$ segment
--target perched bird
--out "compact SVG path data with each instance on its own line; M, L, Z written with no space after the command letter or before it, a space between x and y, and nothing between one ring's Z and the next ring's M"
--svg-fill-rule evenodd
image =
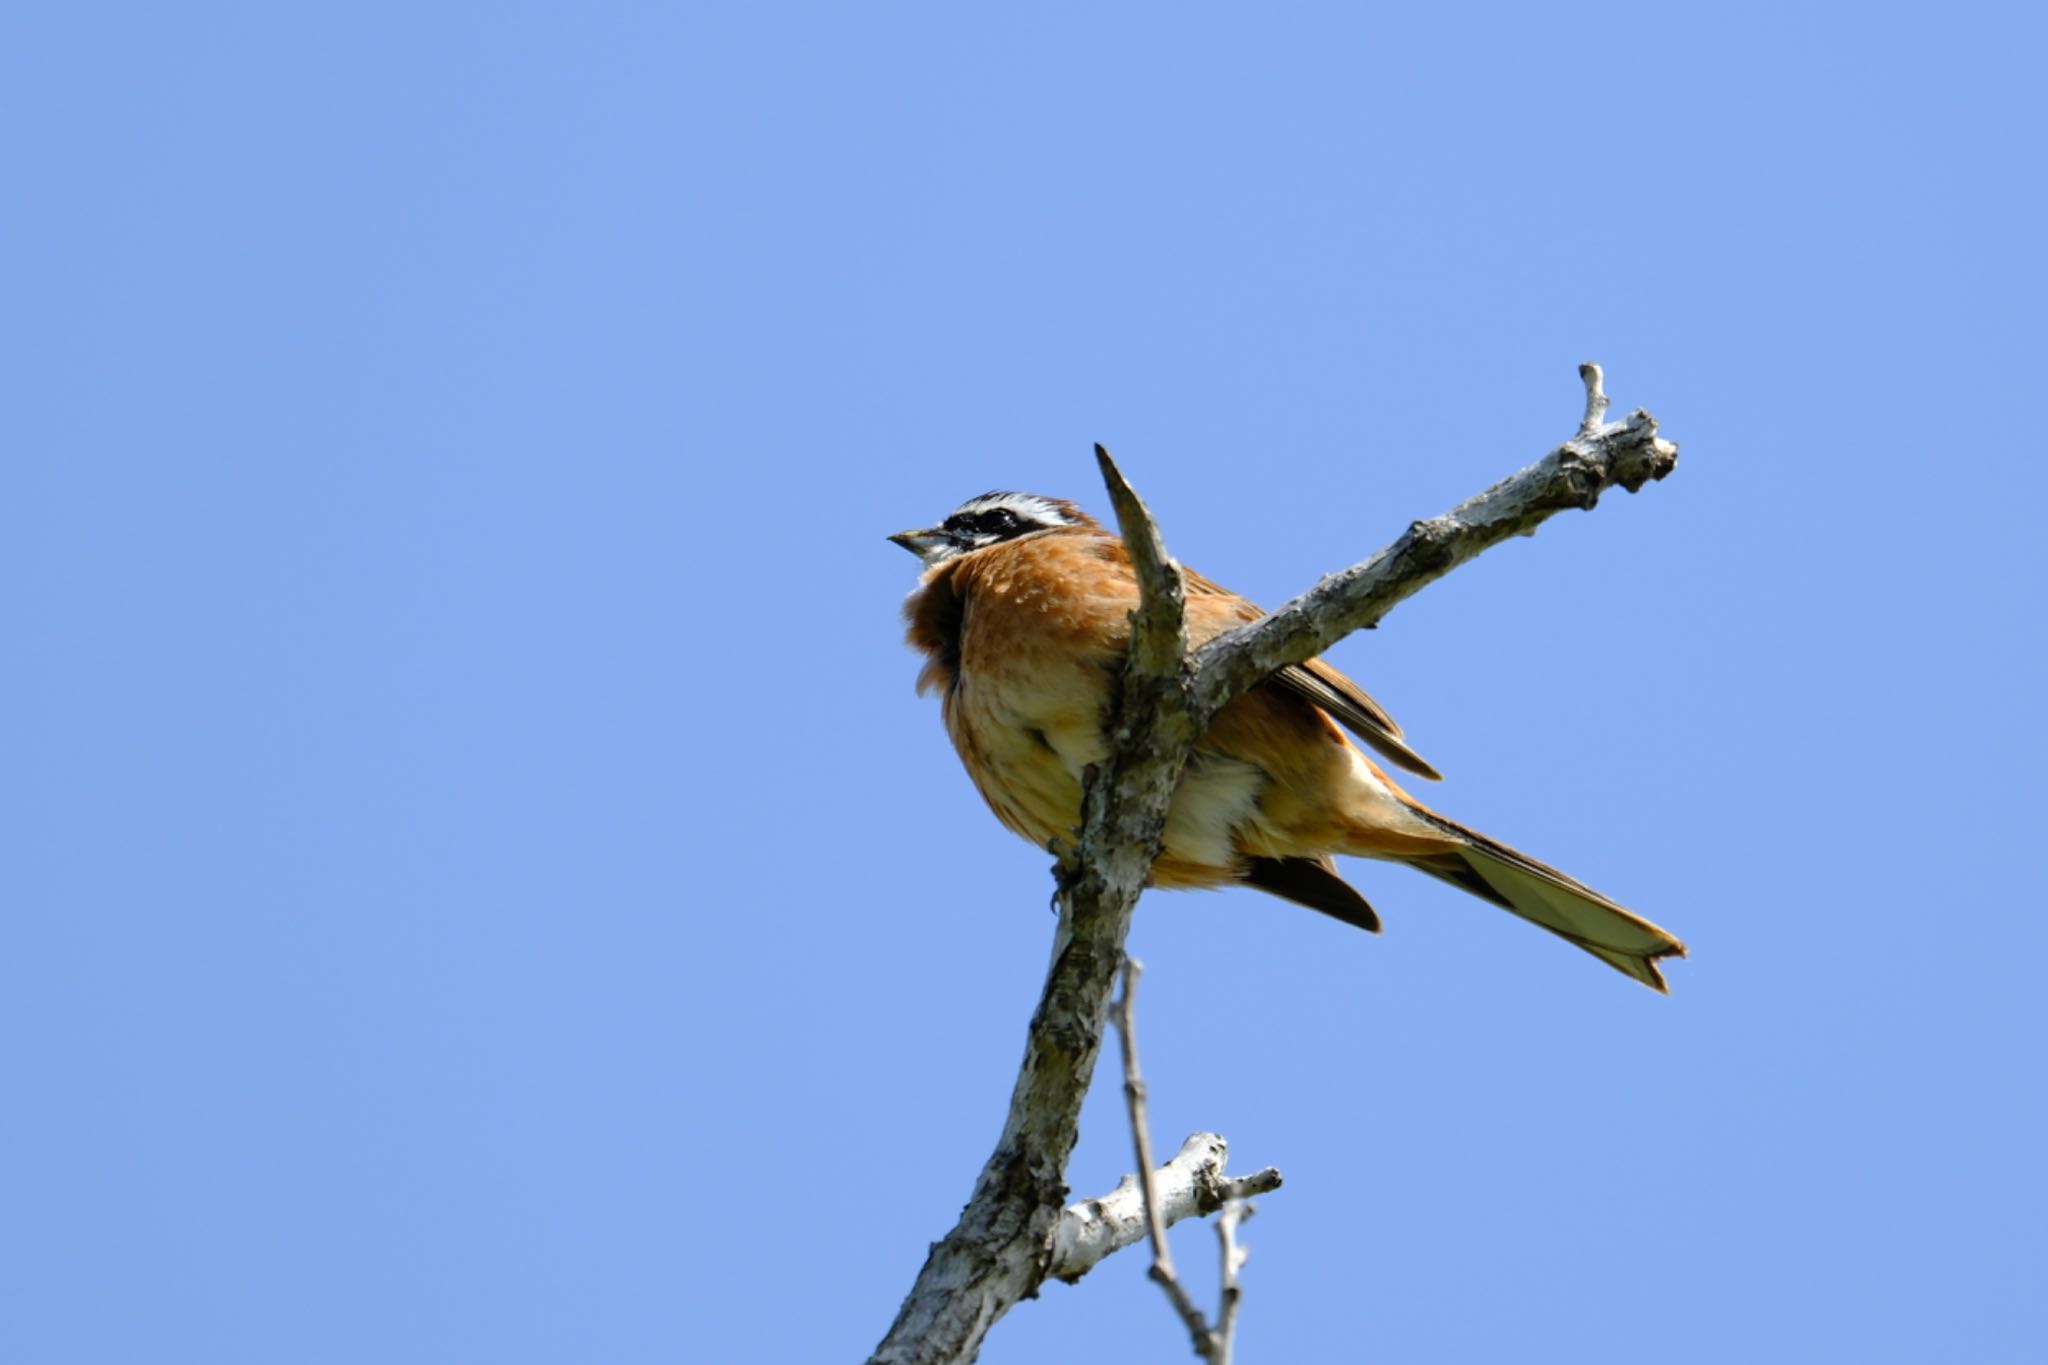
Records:
M1402 862L1538 924L1659 992L1667 989L1656 960L1686 952L1680 940L1571 877L1433 812L1409 796L1350 739L1355 735L1392 766L1434 781L1440 775L1409 747L1394 720L1353 682L1318 658L1282 670L1225 706L1197 743L1172 800L1151 884L1163 888L1253 887L1377 933L1376 911L1336 872L1333 853ZM1041 847L1070 835L1080 820L1084 769L1106 757L1105 721L1112 689L1124 660L1139 589L1123 542L1070 502L1032 494L995 491L970 500L935 526L889 536L927 566L905 604L908 642L927 656L917 687L940 691L945 727L976 787L1005 826ZM1263 615L1255 605L1191 571L1185 571L1187 632L1192 646Z

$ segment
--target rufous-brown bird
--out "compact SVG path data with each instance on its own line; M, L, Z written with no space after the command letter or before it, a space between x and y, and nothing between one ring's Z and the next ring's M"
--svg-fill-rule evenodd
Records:
M1408 746L1398 725L1369 695L1319 658L1282 670L1225 706L1196 744L1172 800L1151 884L1165 889L1248 885L1376 933L1381 921L1370 904L1336 873L1334 853L1404 863L1527 919L1660 992L1667 988L1656 961L1687 952L1677 938L1571 877L1432 811L1412 798L1350 740L1355 735L1391 765L1433 781L1440 775ZM927 655L918 690L939 689L947 731L976 787L1005 826L1039 846L1070 837L1080 820L1084 770L1107 756L1104 728L1112 689L1125 659L1139 589L1124 544L1071 502L1033 494L995 491L970 500L934 527L889 536L928 566L905 604L909 643ZM1258 606L1185 569L1187 627L1191 647L1263 615Z

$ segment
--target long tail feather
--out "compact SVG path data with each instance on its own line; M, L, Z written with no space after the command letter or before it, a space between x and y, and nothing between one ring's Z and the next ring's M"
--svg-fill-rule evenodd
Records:
M1655 990L1668 992L1657 959L1686 955L1686 946L1673 935L1572 878L1509 847L1432 813L1425 813L1432 823L1461 840L1461 848L1409 859L1410 865L1504 908L1552 932Z

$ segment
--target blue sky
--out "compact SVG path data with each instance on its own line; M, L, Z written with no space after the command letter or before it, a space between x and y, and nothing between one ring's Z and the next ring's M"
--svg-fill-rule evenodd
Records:
M1044 857L999 829L959 773L897 622L915 566L881 537L995 486L1101 501L1089 443L1109 444L1189 564L1273 604L1541 453L1574 428L1579 360L1603 361L1619 410L1647 404L1685 451L1673 479L1490 553L1335 652L1449 776L1432 802L1649 912L1694 946L1662 1000L1508 918L1397 867L1351 867L1389 926L1378 939L1249 893L1149 897L1135 932L1158 1142L1210 1127L1289 1179L1247 1228L1246 1360L2033 1360L2043 1239L2039 835L2042 21L2017 6L1068 7L396 6L50 6L14 17L0 52L7 306L0 310L7 702L0 818L0 1170L0 1357L25 1362L857 1360L875 1341L995 1138L1050 936ZM1172 1315L1131 1256L1013 1312L984 1360L1181 1358ZM1113 1086L1086 1112L1076 1191L1106 1191L1128 1164ZM1180 1257L1208 1293L1209 1234L1187 1227Z

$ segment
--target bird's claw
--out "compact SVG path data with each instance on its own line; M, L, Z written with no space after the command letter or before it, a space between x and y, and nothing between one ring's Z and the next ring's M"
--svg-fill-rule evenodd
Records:
M1080 876L1076 847L1057 834L1046 841L1046 850L1053 855L1055 861L1050 870L1055 886L1048 908L1057 914L1062 898L1073 890ZM1078 836L1078 828L1073 833Z

